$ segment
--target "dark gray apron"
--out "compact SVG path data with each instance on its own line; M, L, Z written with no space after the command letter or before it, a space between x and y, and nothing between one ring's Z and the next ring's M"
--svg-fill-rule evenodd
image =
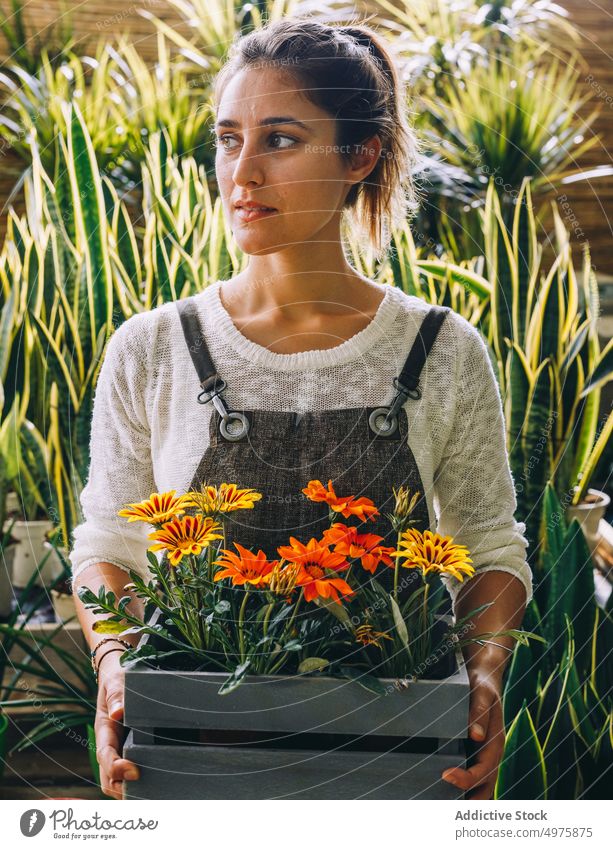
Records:
M417 464L407 441L408 423L404 402L421 398L419 379L428 354L449 308L434 306L426 314L400 374L393 382L396 393L390 406L346 408L312 412L253 410L230 410L222 396L227 384L217 372L211 358L192 297L176 301L186 341L201 385L196 401L201 404L212 402L215 408L209 421L209 442L189 487L197 491L202 484L219 486L223 481L262 492L262 499L251 509L235 511L225 515L226 547L235 552L234 541L255 552L262 548L270 560L278 558L277 545L289 545L289 537L294 536L305 544L313 537L318 538L329 525L327 504L310 501L301 491L312 479L319 479L326 488L330 478L337 496L366 496L376 504L380 515L359 524L359 533L372 533L383 537L382 545L396 546L396 536L385 514L393 511L395 500L392 488L403 485L422 494L413 514L418 530L430 528L427 502ZM388 590L392 587L393 569L382 565L377 570L376 577ZM414 583L405 581L401 597L416 588ZM352 525L358 521L354 516L346 520L339 512L337 521Z

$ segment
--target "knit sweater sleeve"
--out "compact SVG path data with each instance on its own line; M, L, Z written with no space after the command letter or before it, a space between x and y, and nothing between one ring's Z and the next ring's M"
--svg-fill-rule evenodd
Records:
M144 316L137 315L124 322L109 339L96 386L90 436L90 463L88 479L80 498L84 521L74 529L72 550L69 555L73 578L89 565L102 561L112 563L125 571L132 569L147 578L149 573L146 552L151 542L146 538L153 528L144 522L128 523L125 518L117 516L117 512L128 504L148 498L155 489L151 453L151 442L145 397L145 387L149 366L141 341Z
M480 572L494 570L513 574L524 583L527 600L532 597L532 576L526 557L525 523L515 521L516 497L506 446L506 433L501 395L485 343L478 330L460 316L454 315L459 341L456 368L456 402L450 434L434 477L434 500L438 515L438 531L468 547L475 568ZM463 584L454 578L445 576L444 581L451 596L454 609L457 595Z

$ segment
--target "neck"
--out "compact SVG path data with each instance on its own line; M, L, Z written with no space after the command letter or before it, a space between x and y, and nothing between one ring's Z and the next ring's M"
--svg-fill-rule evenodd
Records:
M242 273L224 284L224 296L228 302L240 303L241 309L252 315L268 312L281 314L288 318L304 319L308 314L341 311L360 303L366 297L372 297L373 284L359 275L347 261L339 244L339 253L330 254L329 247L325 254L314 249L310 256L302 256L299 263L283 252L260 257L252 256L248 266Z

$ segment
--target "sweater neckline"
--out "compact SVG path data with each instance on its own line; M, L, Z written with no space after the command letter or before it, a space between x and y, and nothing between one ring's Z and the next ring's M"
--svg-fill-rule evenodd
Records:
M373 347L382 338L388 335L400 307L400 299L395 296L398 290L394 285L372 282L382 290L384 296L379 305L375 314L367 326L340 344L329 349L313 349L289 354L274 352L244 336L238 329L221 301L220 292L222 280L218 280L207 286L202 294L205 316L211 324L215 333L221 333L229 346L236 352L251 362L273 370L286 371L310 370L343 364L358 358Z

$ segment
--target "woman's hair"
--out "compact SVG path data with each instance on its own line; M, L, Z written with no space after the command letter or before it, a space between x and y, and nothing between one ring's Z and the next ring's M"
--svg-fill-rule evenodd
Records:
M244 68L263 67L279 69L298 81L304 95L337 120L335 143L343 157L350 158L350 151L359 151L360 144L378 133L382 149L375 167L365 179L350 188L343 209L349 210L351 221L369 241L375 255L382 259L389 246L392 229L400 225L419 205L412 174L419 147L418 141L407 119L406 99L398 71L381 37L363 24L346 26L325 24L308 17L289 17L270 23L243 36L237 35L229 50L227 59L215 78L213 90L214 106L218 108L226 84L233 75Z

